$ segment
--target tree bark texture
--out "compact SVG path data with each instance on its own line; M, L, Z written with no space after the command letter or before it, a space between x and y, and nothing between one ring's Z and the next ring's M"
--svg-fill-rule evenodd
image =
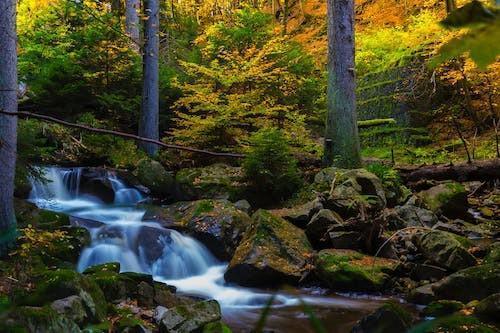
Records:
M140 52L140 36L139 15L138 13L140 9L140 0L126 0L125 24L126 30L127 35L131 38L132 42L132 47L136 52Z
M360 168L361 162L356 110L356 97L355 93L356 85L355 79L354 22L354 0L327 0L328 14L328 76L327 99L327 114L325 136L324 163L328 165L334 164L339 167L348 168Z
M143 85L142 108L142 113L139 126L139 136L157 140L159 139L159 0L144 0L144 11L146 18L144 26L144 41L143 68ZM157 145L149 143L141 143L141 147L150 156L155 155L158 149Z
M0 255L15 238L16 234L16 223L13 202L17 136L17 116L0 115ZM7 112L17 112L17 76L16 27L16 0L0 0L0 110Z

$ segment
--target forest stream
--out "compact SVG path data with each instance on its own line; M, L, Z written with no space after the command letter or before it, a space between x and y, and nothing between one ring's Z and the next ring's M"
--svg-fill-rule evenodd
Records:
M92 240L90 246L82 251L78 264L78 271L82 272L90 266L118 261L122 271L151 274L154 279L176 287L179 292L187 295L216 300L220 303L225 321L236 332L241 332L255 325L262 310L275 291L251 289L225 283L224 278L227 263L218 261L202 243L177 231L164 228L157 223L144 220L145 209L141 209L138 204L146 200L146 196L137 189L129 186L112 172L106 172L105 175L114 192L114 204L106 204L97 197L80 192L81 168L66 168L50 167L45 169L45 174L48 181L33 181L29 200L41 208L68 214L75 217L72 223L87 228L91 234ZM309 319L304 313L302 302L311 305L315 314L330 328L331 333L348 332L357 320L379 307L386 298L355 294L345 295L323 295L323 290L313 288L290 291L277 291L271 313L267 320L267 328L277 332L310 332Z

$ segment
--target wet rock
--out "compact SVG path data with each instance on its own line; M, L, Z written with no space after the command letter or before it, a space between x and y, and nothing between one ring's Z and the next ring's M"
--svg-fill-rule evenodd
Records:
M60 230L66 232L65 237L59 238L53 241L51 246L47 248L45 255L47 255L57 259L74 265L78 262L80 255L84 248L91 244L91 237L89 232L87 229L78 227L62 227Z
M182 202L163 207L150 209L146 214L144 219L157 221L161 223L166 227L179 229L192 236L204 244L215 256L221 260L229 260L233 255L245 232L251 223L251 219L247 214L236 208L233 204L226 200L212 200L207 199L190 202ZM152 251L151 248L146 251Z
M384 218L387 222L388 226L390 230L397 230L402 229L408 227L423 227L421 226L431 227L435 225L438 221L437 217L432 211L422 208L416 206L411 204L407 204L402 206L398 206L393 209L386 210L384 213Z
M358 232L352 231L338 231L329 233L330 243L331 247L338 249L346 249L359 250L361 246L362 234Z
M119 273L120 271L120 263L118 262L114 262L110 263L107 263L99 265L92 266L87 268L83 273L84 275L100 273L101 272L110 272Z
M465 307L465 305L459 301L445 300L438 300L440 301L431 302L428 306L423 309L422 314L428 317L441 317L450 315L459 311Z
M351 333L380 333L384 332L399 333L404 333L408 331L411 326L413 319L410 313L400 306L394 303L387 303L376 311L364 317L355 325L351 331Z
M454 315L427 321L421 324L414 328L414 331L425 333L449 332L452 333L467 333L471 332L480 333L496 333L499 331L493 327L483 323L474 316L467 316L459 314Z
M61 299L52 302L51 307L54 311L61 315L65 316L76 323L81 326L89 319L87 315L86 311L84 307L83 300L78 296L74 295Z
M327 286L335 290L362 291L379 291L383 289L391 273L396 269L398 262L393 260L368 256L352 250L328 249L319 252L316 259L316 272L320 280Z
M451 224L447 223L439 222L434 225L433 229L442 231L446 231L446 232L455 234L460 235L464 235L464 234L463 230L456 225Z
M480 300L496 293L500 293L500 265L494 264L479 265L481 266L471 267L454 273L434 284L432 290L439 299L445 299L456 300L464 302L468 302L476 299Z
M144 159L140 160L134 173L139 183L149 189L152 195L161 198L172 198L175 194L175 184L173 175L168 172L159 162L145 157Z
M203 329L202 333L231 333L231 329L225 324L224 323L219 321L220 322L216 322L210 323L204 326Z
M153 286L154 288L154 297L153 299L155 304L168 308L171 308L178 305L183 304L188 304L193 303L191 299L183 296L179 296L175 294L175 287L169 286L163 283L157 282L155 281Z
M450 182L435 186L418 194L419 197L427 207L435 213L439 213L451 218L459 218L467 215L468 204L467 199L467 192L464 186L456 182Z
M427 284L422 286L421 286L410 291L408 298L409 301L418 304L428 304L435 300L436 296L432 290L433 284Z
M284 283L296 284L307 270L307 264L313 250L304 232L287 221L264 210L258 210L252 217L253 223L245 234L232 259L225 274L226 281L237 283L244 286L259 286L278 285Z
M135 240L134 248L136 253L140 253L143 255L143 259L150 265L162 256L165 249L165 245L171 242L171 231L167 229L154 227L144 226L145 227L140 227Z
M243 185L241 181L243 173L241 167L234 167L224 164L218 163L206 167L182 169L178 171L175 178L179 188L177 196L177 200L219 199L237 200L243 189Z
M137 286L137 303L140 307L144 307L148 308L152 307L154 303L155 291L152 285L149 284L143 281L144 282L140 282Z
M83 177L79 189L81 194L87 194L99 199L106 203L114 203L115 193L112 183L107 175L103 176L94 178L87 178Z
M236 208L242 211L247 214L250 214L252 210L252 208L249 202L248 201L243 199L244 200L240 200L234 203L235 208Z
M157 317L160 317L159 326L159 333L187 333L200 331L208 324L220 321L221 317L221 311L218 302L214 300L208 300L189 305L183 305L162 311L161 317L160 313L157 309Z
M475 309L474 314L480 318L484 320L491 321L498 323L500 323L500 293L496 293L487 297L478 303Z
M475 257L468 252L462 245L462 243L458 240L457 236L447 232L439 231L435 230L424 234L420 239L419 245L420 249L426 258L431 261L440 266L454 271L469 267L477 264Z
M328 233L329 228L333 225L338 224L342 224L343 222L342 218L336 213L330 210L322 209L312 217L310 221L306 226L305 232L308 238L312 245L316 248L325 248L330 245Z
M276 216L277 215L281 217L290 222L296 226L304 229L314 215L324 208L319 198L314 200L306 203L295 207L283 209L277 212Z
M70 225L70 220L69 216L63 213L49 211L39 208L35 205L24 200L14 199L15 206L15 210L17 222L20 228L27 227L29 223L36 228L44 230L53 230Z

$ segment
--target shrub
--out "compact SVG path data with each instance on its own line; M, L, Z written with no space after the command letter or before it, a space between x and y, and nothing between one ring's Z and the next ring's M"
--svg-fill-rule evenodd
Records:
M251 146L243 164L246 179L252 191L263 195L268 199L275 201L280 201L288 197L296 191L301 184L301 180L297 163L291 154L287 140L279 129L267 128L255 133L250 140Z

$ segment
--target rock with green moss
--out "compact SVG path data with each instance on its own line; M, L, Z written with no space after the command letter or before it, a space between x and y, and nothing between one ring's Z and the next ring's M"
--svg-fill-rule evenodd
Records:
M78 296L74 295L61 299L57 300L51 303L51 308L59 314L63 315L72 320L76 323L81 326L86 322L90 320L86 311L83 299Z
M205 167L181 169L177 173L175 179L179 187L178 200L185 200L210 199L227 199L233 201L239 200L244 187L242 180L242 169L239 167L234 167L224 164L219 163Z
M313 216L323 209L323 206L320 200L316 199L309 202L294 207L281 209L274 213L279 216L290 222L296 226L304 229L310 221Z
M410 291L407 298L410 302L418 304L428 304L436 300L436 296L432 290L433 284L426 284L411 290Z
M464 308L465 305L462 302L450 300L438 300L440 301L431 302L428 306L423 309L422 314L429 317L440 317L450 315L459 311Z
M214 300L207 300L188 305L182 305L164 310L158 318L159 322L159 333L186 333L202 331L205 326L211 323L215 323L221 321L221 310L218 302Z
M471 316L455 315L445 317L423 322L410 330L409 333L498 333L499 331L494 327L481 322L478 318Z
M104 272L110 272L119 273L120 271L120 263L118 262L110 262L112 263L107 263L93 266L89 267L84 270L83 274L94 274Z
M474 300L480 300L496 293L500 293L500 265L493 263L472 267L456 272L441 280L433 284L433 291L438 299L442 299L457 300L463 302L468 302Z
M152 195L163 198L168 197L172 197L175 193L175 183L173 175L168 172L159 162L145 157L144 159L140 160L134 173L135 176L140 184L146 187L150 190Z
M98 284L92 278L80 274L72 270L64 269L59 269L51 271L45 271L36 277L36 288L28 294L18 296L17 303L22 305L41 306L48 304L56 300L75 295L81 298L88 315L91 320L98 322L103 320L106 316L107 310L107 304L103 293Z
M231 202L222 199L218 200L206 199L190 202L181 202L158 208L153 207L148 210L144 218L147 220L153 220L162 223L164 226L182 230L200 241L218 258L222 260L230 260L242 238L243 234L247 229L251 223L250 217L244 212L235 207Z
M474 313L475 315L484 320L491 321L498 323L500 323L500 293L496 293L487 297L479 302L475 308Z
M65 237L62 237L54 240L49 248L47 248L46 254L62 261L70 263L74 265L78 262L80 254L83 250L83 249L89 245L91 241L91 237L89 232L87 229L79 227L65 227L60 229L66 233Z
M433 187L418 194L419 197L426 206L435 213L439 213L451 218L462 217L466 216L468 207L467 194L468 194L465 188L462 184L455 182L448 182Z
M384 218L387 222L389 230L397 230L409 227L431 227L438 223L438 219L436 215L431 211L427 209L416 206L408 203L402 206L398 206L392 209L386 209L384 212Z
M500 261L500 242L496 242L489 246L488 253L486 256L484 260L487 263L499 263Z
M351 333L406 333L410 327L413 321L412 315L405 309L399 305L393 302L388 302L379 309L358 321L351 331Z
M31 225L39 229L46 230L52 230L71 225L69 216L63 213L50 211L38 208L36 205L23 200L15 199L15 209L18 226L22 228Z
M270 212L265 210L258 210L252 217L253 223L245 234L232 259L225 274L226 281L246 286L260 286L277 285L285 283L296 284L308 269L308 263L313 251L304 231L283 219L274 215Z
M476 265L477 261L473 255L471 255L463 245L467 245L467 240L453 234L444 231L434 230L422 235L419 242L419 248L427 259L442 267L455 271Z
M316 271L318 276L323 283L330 288L335 290L350 291L378 291L383 290L390 274L397 268L397 262L393 260L368 256L352 250L340 249L327 249L319 252L316 259Z
M16 332L39 333L59 333L63 332L68 333L80 333L81 331L79 327L75 322L64 315L58 313L48 306L42 307L35 307L23 306L17 308L10 313L7 320L0 325L1 332Z
M204 326L203 329L202 333L232 333L232 331L227 325L222 322L218 321L220 322L216 322L210 323Z

